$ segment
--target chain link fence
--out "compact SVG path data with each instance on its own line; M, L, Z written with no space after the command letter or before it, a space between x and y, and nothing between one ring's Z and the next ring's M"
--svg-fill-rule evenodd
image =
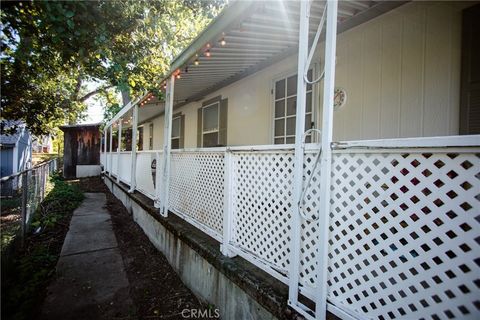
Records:
M2 240L2 249L10 243L14 238L19 237L23 243L24 235L28 230L34 213L40 204L46 196L49 178L57 169L58 159L53 159L40 164L32 168L13 175L1 178L0 183L1 207L0 212Z

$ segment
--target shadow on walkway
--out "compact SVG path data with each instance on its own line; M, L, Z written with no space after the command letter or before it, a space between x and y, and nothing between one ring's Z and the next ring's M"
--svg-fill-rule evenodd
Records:
M85 193L85 198L80 207L75 210L70 224L70 228L65 239L57 266L56 277L48 288L47 296L43 306L41 319L88 319L111 318L127 318L133 314L134 310L133 304L129 294L129 283L112 225L109 212L105 209L107 196L103 193Z

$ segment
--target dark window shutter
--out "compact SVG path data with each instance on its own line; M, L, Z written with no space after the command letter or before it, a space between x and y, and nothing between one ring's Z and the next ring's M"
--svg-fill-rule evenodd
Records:
M460 134L480 134L480 39L480 3L464 10L463 14L462 31L462 60L461 83L460 125Z
M182 114L180 120L180 135L179 148L183 149L184 148L185 132L185 115Z
M138 151L142 151L143 149L143 144L144 134L143 127L139 127L137 130L137 149Z
M202 146L202 107L198 109L197 114L197 147L201 148Z
M220 114L219 119L220 119L219 128L219 146L227 146L227 134L228 114L228 99L224 99L220 101L220 106L219 110Z

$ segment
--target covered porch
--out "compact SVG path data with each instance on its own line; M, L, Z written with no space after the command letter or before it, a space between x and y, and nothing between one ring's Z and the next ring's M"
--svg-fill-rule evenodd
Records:
M172 64L171 73L165 80L165 100L159 101L149 93L126 106L105 127L101 159L105 173L128 185L131 192L140 192L153 200L161 215L175 214L217 240L224 255L231 257L240 256L290 287L288 304L308 319L324 319L327 310L344 319L450 318L455 317L474 317L480 313L478 297L479 252L480 164L480 135L466 135L337 141L333 140L335 64L337 33L347 30L400 6L405 2L326 1L265 3L238 1L225 10ZM294 144L274 144L172 149L173 115L177 109L266 68L292 54L297 54L296 120ZM310 78L306 77L316 49L322 52L324 67L315 77L323 76L313 93L321 100L318 106L321 125L309 132L316 138L313 143L305 143L306 94ZM142 125L159 114L165 115L161 148L144 148L147 139L153 138L153 130Z

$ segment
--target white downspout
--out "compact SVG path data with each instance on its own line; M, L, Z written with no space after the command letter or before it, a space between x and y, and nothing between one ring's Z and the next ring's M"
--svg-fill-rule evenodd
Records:
M319 221L320 225L319 236L320 243L317 261L318 262L316 306L316 315L317 319L325 319L326 315L327 301L328 260L330 209L331 164L332 159L331 146L333 134L333 116L335 73L336 42L337 32L337 10L338 4L337 0L328 0L327 5L327 18L325 48L325 65L324 92L322 119L322 131L321 142L322 152L320 166L321 173Z
M293 181L294 187L293 193L294 203L299 203L303 185L303 172L304 152L302 147L303 141L303 134L305 130L306 96L306 84L304 80L304 75L308 53L309 18L308 13L309 1L300 1L300 16L297 73L297 94L296 117L295 147L294 170L294 177ZM289 289L289 298L288 303L292 306L297 306L298 302L298 291L301 237L301 218L297 206L293 206L291 237L292 241L290 258Z
M161 199L161 205L160 212L165 218L168 214L169 188L170 174L170 160L171 146L172 122L173 102L174 94L175 76L171 75L167 81L166 96L165 100L164 127L163 159L162 178L161 185L159 186Z

